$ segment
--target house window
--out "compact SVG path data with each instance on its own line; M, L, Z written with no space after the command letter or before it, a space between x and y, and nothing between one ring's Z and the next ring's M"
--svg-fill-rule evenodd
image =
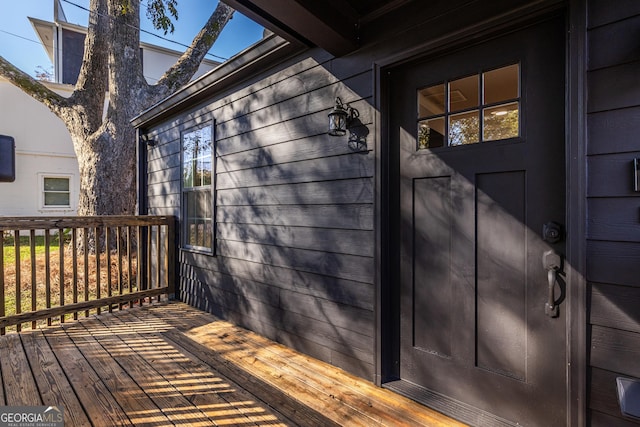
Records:
M422 149L473 144L484 142L520 137L520 71L519 63L507 66L487 71L423 88L417 91L417 114L418 118L417 141L417 149Z
M182 133L182 202L183 224L183 247L200 251L213 252L214 234L214 205L213 188L214 166L212 125L199 128Z
M42 206L45 208L71 208L71 192L70 177L66 176L42 176Z

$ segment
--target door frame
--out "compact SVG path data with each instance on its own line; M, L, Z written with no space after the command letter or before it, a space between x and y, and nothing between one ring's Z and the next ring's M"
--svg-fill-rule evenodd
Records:
M587 422L587 294L585 274L586 258L586 37L586 3L582 0L538 2L445 36L377 60L373 64L375 88L375 109L380 112L380 120L376 121L376 141L375 244L376 322L375 364L375 383L380 386L399 379L400 344L399 293L395 291L399 280L397 236L391 225L399 220L397 212L388 206L397 206L399 196L390 191L390 179L398 175L395 148L390 146L388 72L402 64L409 63L453 49L493 37L525 25L541 21L550 16L564 14L567 31L565 42L565 75L566 89L565 98L566 220L567 296L566 300L567 386L567 426L585 426Z

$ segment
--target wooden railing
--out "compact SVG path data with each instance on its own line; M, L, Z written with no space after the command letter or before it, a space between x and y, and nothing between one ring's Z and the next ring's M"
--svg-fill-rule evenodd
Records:
M84 315L141 303L173 294L175 279L175 218L170 216L97 216L88 217L0 217L0 335L4 335L9 328L20 331L25 323L31 323L31 329L44 322L48 325ZM102 250L91 249L102 246Z

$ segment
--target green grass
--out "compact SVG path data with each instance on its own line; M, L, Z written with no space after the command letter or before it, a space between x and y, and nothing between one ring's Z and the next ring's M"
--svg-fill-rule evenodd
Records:
M15 247L15 240L13 236L4 238L4 265L15 263L16 258ZM31 255L30 238L29 236L21 236L19 240L20 246L20 260L29 259ZM35 251L36 257L45 253L45 247L44 236L35 236ZM56 249L59 247L58 240L58 236L56 234L50 238L50 249Z

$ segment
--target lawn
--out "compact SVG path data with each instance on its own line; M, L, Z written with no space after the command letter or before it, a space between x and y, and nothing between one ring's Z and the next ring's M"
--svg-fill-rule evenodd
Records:
M13 236L5 236L4 241L4 264L15 264L15 240ZM30 245L30 236L20 236L20 260L29 259L31 250ZM43 256L45 252L45 240L44 236L35 236L34 240L35 244L35 252L36 256ZM50 241L50 247L59 247L59 239L57 235L52 235ZM68 239L62 239L67 243L68 243Z

